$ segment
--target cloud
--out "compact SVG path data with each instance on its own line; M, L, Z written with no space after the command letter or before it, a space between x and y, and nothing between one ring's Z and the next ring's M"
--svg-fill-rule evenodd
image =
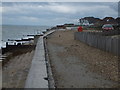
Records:
M7 17L3 18L3 22L5 20L6 22L6 19L12 21L16 20L14 21L18 22L21 21L34 22L39 22L39 18L33 17L23 16L19 16L21 17L14 17L16 18L12 17Z
M39 18L34 17L22 16L20 17L19 18L19 19L27 21L26 20L28 21L37 22L39 21Z
M35 25L39 25L38 23L40 23L40 19L35 17L27 17L27 16L21 16L21 17L14 18L14 17L5 17L5 18L3 18L3 20L2 20L3 22L2 23L13 24L14 25L15 24L16 25L17 24L17 25L34 25L35 24ZM33 24L33 23L35 23Z
M56 3L51 3L47 6L45 6L45 8L50 10L54 12L61 13L68 13L66 14L70 13L68 14L76 13L76 9L75 6L69 5L60 4Z
M106 12L107 14L107 10L114 9L116 8L111 8L111 6L103 5L105 4L101 5L97 4L98 5L94 5L94 3L91 5L85 5L85 2L83 5L81 4L76 5L74 2L74 4L64 3L49 3L45 5L43 4L44 5L34 4L28 3L20 4L17 3L13 4L13 6L6 6L4 7L3 5L3 11L4 13L8 13L10 12L12 14L18 13L23 14L27 14L25 13L29 14L34 12L35 13L37 12L38 14L42 14L39 12L44 11L43 13L47 12L51 12L49 11L56 13L72 14L74 14L82 12L92 12L90 11L94 12L92 11L102 10Z
M5 0L2 2L119 2L119 0Z
M32 13L38 11L36 12L40 11L44 11L42 10L47 11L51 11L57 13L75 13L76 12L76 8L73 7L75 6L65 5L64 4L62 5L55 3L51 3L44 5L33 4L33 5L28 3L26 4L16 4L18 3L14 4L13 6L6 6L4 7L3 5L3 9L4 13L10 12L14 14L15 13Z
M2 14L3 7L0 6L0 14Z
M3 23L14 24L20 25L24 25L28 24L29 25L34 25L32 24L37 25L50 25L50 26L58 24L70 23L74 23L78 22L78 19L70 18L61 17L57 17L46 19L42 18L30 17L23 16L21 18L21 16L16 18L12 17L7 18L9 17L3 18Z
M60 18L55 18L51 21L56 22L58 22L58 24L67 23L75 23L79 20L78 19L68 18L62 17Z
M15 20L19 21L16 23L27 24L44 24L55 25L53 24L58 23L77 22L77 19L82 18L80 17L91 16L102 18L105 16L110 16L117 17L118 13L116 9L116 8L110 6L113 5L118 5L115 3L97 3L99 2L94 3L90 2L91 3L87 3L81 2L77 3L73 2L75 3L60 2L62 3L58 2L56 3L52 2L46 3L42 2L40 3L3 3L3 6L0 8L3 8L3 12L2 10L3 16L3 23L9 23L11 22L16 24L15 21Z

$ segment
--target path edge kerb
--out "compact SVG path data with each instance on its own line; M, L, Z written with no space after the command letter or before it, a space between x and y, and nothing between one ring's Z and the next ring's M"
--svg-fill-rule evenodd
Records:
M53 75L51 66L50 62L50 58L49 57L47 45L46 38L43 38L44 42L45 55L46 65L48 78L48 86L49 88L53 88L54 90L55 87L55 83Z
M48 87L53 89L54 90L55 88L55 83L53 75L51 66L50 61L49 54L48 54L47 41L46 43L47 36L55 32L55 30L54 30L49 33L45 35L44 34L43 40L45 53L45 57L46 65L47 73L48 77L47 75L48 79Z

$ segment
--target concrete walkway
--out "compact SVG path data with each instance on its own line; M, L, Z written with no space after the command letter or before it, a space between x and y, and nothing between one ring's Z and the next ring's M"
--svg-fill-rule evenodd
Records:
M2 62L0 60L0 90L2 89Z
M37 43L35 53L32 61L30 70L26 81L25 88L49 88L48 85L48 80L45 80L46 77L47 79L48 74L47 76L47 71L45 59L45 53L43 40L44 36L48 36L47 35L52 33L55 31L50 31L48 32L39 38Z

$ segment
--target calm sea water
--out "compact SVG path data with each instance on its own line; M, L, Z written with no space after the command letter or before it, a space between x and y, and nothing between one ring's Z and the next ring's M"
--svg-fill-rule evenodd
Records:
M4 26L0 26L0 32L2 28L2 33L1 32L0 34L2 34L2 38L2 42L5 42L9 39L16 39L24 37L25 35L36 34L38 33L36 32L41 32L46 30L47 29L51 27L47 26L22 26L18 25L20 26L16 25L2 25ZM0 47L2 45L0 42Z

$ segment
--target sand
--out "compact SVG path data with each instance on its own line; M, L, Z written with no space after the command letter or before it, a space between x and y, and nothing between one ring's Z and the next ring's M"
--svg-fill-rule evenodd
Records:
M118 78L118 57L113 55L113 54L106 52L103 51L93 47L89 46L86 44L82 42L75 40L74 39L74 32L77 32L75 31L57 31L51 35L49 35L46 41L47 41L47 44L48 52L50 60L53 73L56 85L56 87L61 88L105 88L118 87L118 82L117 84Z
M19 53L18 55L14 52L13 56L14 55L16 56L11 57L7 63L5 63L5 65L3 67L2 77L3 81L2 82L3 88L24 88L25 83L30 67L33 55L34 55L34 50L32 50L26 51L25 49L23 53L23 49L22 51L21 49L22 53Z

